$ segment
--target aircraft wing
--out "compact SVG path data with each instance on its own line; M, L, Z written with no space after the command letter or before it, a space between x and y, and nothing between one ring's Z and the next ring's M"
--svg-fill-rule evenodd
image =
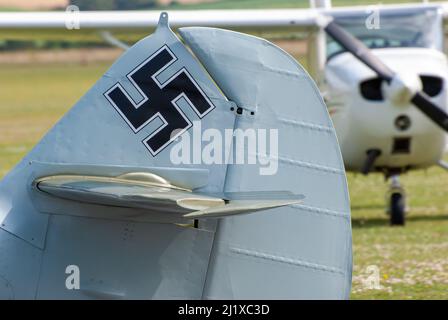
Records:
M108 30L113 33L115 37L129 41L140 39L156 28L160 11L115 11L51 12L6 12L0 13L0 39L44 39L87 40L98 39L102 36L98 31ZM202 26L223 27L236 30L255 33L270 32L293 32L309 30L317 25L318 11L310 9L280 9L276 10L231 10L169 11L171 26L177 28L187 26Z
M159 10L147 10L145 11L65 11L43 12L0 12L0 39L62 39L70 41L100 39L105 37L102 31L106 30L112 32L116 38L130 42L134 42L155 29L158 21ZM382 5L371 7L365 5L328 8L277 9L209 10L176 10L168 11L172 28L176 29L181 27L194 26L215 27L255 34L289 34L293 32L306 35L310 32L315 31L322 23L322 16L328 16L332 17L364 14L368 16L374 8L389 12L411 10L424 6L436 7L443 12L444 21L448 20L448 4L444 3L429 4L404 4Z

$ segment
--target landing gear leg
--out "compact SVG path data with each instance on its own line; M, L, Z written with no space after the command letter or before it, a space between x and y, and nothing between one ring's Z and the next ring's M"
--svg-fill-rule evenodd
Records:
M405 194L404 190L400 184L399 175L397 174L390 177L391 182L390 189L388 194L389 198L389 204L388 212L390 215L390 225L396 225L403 226L405 223L406 203L405 198Z

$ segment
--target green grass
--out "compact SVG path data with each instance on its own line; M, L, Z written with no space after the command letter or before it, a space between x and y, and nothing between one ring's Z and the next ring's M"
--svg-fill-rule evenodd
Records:
M384 208L387 187L382 176L378 175L365 176L349 174L348 179L351 197L354 257L354 268L352 294L352 298L361 299L381 298L386 299L448 299L448 173L439 168L434 167L426 171L412 172L402 177L402 182L406 189L409 202L409 211L406 227L390 227ZM370 264L378 266L380 274L380 290L366 288L364 281L369 273L367 268Z
M0 176L4 175L12 166L20 160L23 156L43 135L94 83L108 67L110 63L92 65L58 64L27 65L1 65L0 71Z
M0 7L0 12L10 12L23 11L23 9L12 7Z
M412 299L448 299L448 174L437 167L425 171L413 172L404 176L402 181L406 188L409 199L410 209L406 227L390 227L384 211L385 195L387 186L380 175L365 176L349 174L348 179L351 197L353 225L354 266L352 299ZM63 115L104 72L110 64L104 63L94 65L60 64L0 66L0 177L12 168L59 118ZM380 289L368 289L363 283L368 273L366 268L371 265L377 265L380 273Z

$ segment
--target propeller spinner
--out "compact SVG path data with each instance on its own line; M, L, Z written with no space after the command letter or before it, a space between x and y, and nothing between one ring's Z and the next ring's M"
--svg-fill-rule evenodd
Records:
M448 131L448 114L431 102L428 96L422 91L421 86L415 85L407 86L401 77L387 66L378 58L372 54L371 50L359 40L345 30L335 22L331 20L324 29L328 35L329 35L344 48L376 73L382 79L393 86L394 84L401 84L406 91L410 94L409 101L441 128L446 131Z

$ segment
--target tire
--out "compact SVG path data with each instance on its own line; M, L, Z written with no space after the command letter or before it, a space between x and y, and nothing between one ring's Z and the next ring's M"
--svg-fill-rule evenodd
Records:
M405 225L405 198L403 194L399 193L392 193L391 195L390 208L390 224L393 225L401 226Z

